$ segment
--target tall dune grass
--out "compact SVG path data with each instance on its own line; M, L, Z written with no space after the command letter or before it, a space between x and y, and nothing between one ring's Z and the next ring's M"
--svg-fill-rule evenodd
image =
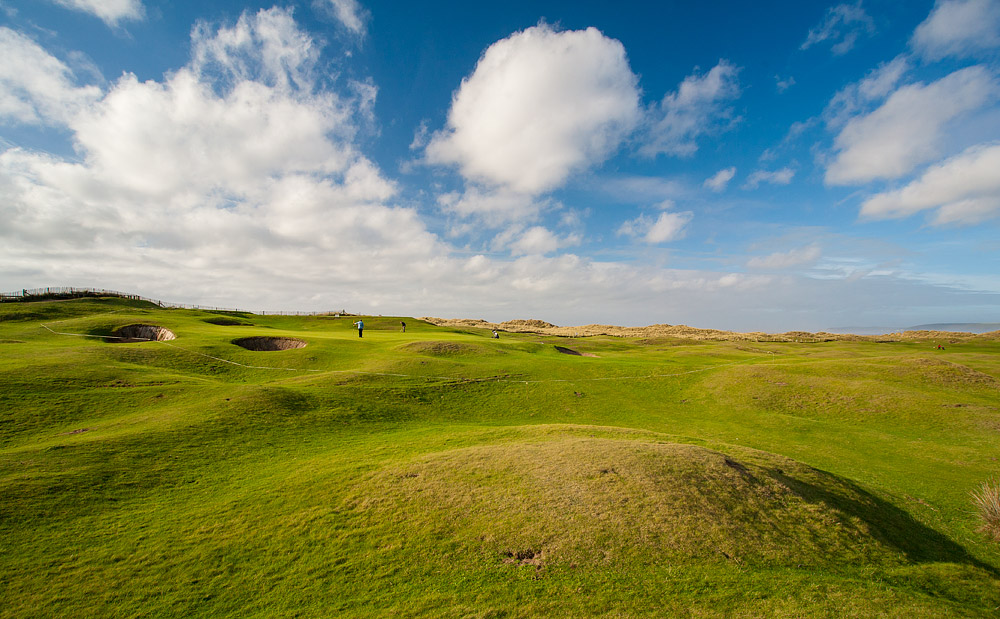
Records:
M973 501L983 522L982 530L996 540L1000 542L1000 482L994 481L988 481L981 484L980 488L972 493Z

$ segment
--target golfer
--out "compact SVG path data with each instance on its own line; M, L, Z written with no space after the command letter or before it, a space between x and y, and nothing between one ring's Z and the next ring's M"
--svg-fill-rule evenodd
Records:
M358 330L358 334L359 338L363 337L363 331L364 325L363 320L359 319L356 323L352 323L357 326Z

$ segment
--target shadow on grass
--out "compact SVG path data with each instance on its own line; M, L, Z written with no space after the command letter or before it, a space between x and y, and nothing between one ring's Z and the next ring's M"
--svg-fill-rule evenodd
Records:
M892 504L869 493L849 481L827 472L813 471L837 480L838 484L834 487L817 485L804 480L788 477L781 469L769 469L770 475L788 487L806 501L815 504L822 504L839 518L843 526L859 528L858 522L863 523L869 535L885 545L900 552L912 563L934 563L943 562L969 565L983 570L995 577L1000 577L1000 570L973 557L966 549L943 534L915 520L911 515Z

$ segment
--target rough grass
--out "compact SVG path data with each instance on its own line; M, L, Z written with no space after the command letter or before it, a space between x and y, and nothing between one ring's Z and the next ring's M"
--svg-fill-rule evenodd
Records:
M409 352L434 356L447 356L484 355L494 355L499 353L495 349L491 349L485 346L470 343L451 341L420 341L406 344L400 347L401 350Z
M898 511L837 478L766 453L735 449L734 456L695 445L645 440L604 438L605 431L592 427L585 436L557 437L541 442L528 431L523 441L462 448L420 457L380 472L359 488L350 509L375 512L367 516L374 521L387 520L398 514L409 514L407 525L457 543L459 555L480 555L507 564L512 559L538 567L636 565L712 563L740 566L826 566L899 564L905 560L907 536L928 534L910 520L910 530L889 531Z
M982 530L996 541L1000 541L1000 484L993 482L984 482L972 495L974 504L982 521Z
M574 338L508 333L496 341L478 327L439 327L406 317L365 317L366 337L359 340L349 318L237 315L255 325L211 325L212 312L161 309L119 300L84 299L1 307L0 362L0 616L447 616L951 617L994 616L1000 604L1000 546L977 531L983 525L968 496L1000 467L1000 416L994 380L1000 376L1000 344L982 339L958 342L939 355L931 342L693 342L671 336L640 340L609 336ZM161 324L178 335L177 341L111 344L98 337L56 335L61 332L104 336L117 325ZM267 356L231 345L234 337L299 337L310 346ZM599 356L587 359L557 352L556 344Z

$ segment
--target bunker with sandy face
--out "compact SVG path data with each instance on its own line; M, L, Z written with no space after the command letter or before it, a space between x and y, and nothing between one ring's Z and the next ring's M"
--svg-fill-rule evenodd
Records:
M176 334L170 330L160 326L144 324L131 324L119 328L112 332L112 337L107 340L113 342L123 343L147 341L166 341L176 339Z
M236 339L231 342L247 350L258 351L279 351L302 348L306 346L307 342L296 338L265 336L256 336Z

